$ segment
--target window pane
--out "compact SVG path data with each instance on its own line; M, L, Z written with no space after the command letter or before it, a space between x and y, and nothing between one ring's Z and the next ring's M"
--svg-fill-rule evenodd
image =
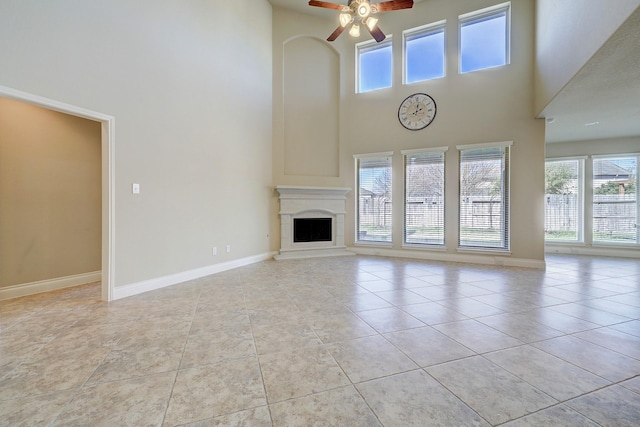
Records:
M405 40L405 68L406 72L405 79L406 84L445 76L444 75L444 60L445 54L444 49L444 28L427 31L420 33L407 36Z
M358 209L357 242L391 242L392 230L392 170L390 157L383 157L379 158L358 158Z
M638 209L637 188L638 156L631 157L593 159L593 243L623 243L638 244Z
M489 148L465 150L460 150L460 178L459 247L509 249L509 219L508 212L509 190L508 185L509 147Z
M461 39L460 43L461 67L461 72L463 73L507 64L507 40L508 32L507 11L503 11L493 14L474 19L472 18L461 23L460 34Z
M545 190L546 194L545 215L545 240L550 241L582 241L581 200L581 191L582 185L580 171L582 160L567 160L565 161L547 161L545 172Z
M405 155L405 233L404 242L408 244L437 245L444 245L445 228L444 223L444 152L426 152L424 153Z
M365 92L378 89L392 87L392 48L389 36L386 41L381 45L358 47L358 66L359 74L358 78L359 86L358 92Z

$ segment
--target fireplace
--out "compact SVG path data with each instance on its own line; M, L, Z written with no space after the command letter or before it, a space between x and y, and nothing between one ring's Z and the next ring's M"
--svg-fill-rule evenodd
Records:
M332 218L294 218L293 233L294 243L301 242L311 242L332 241Z
M275 256L276 260L305 258L327 256L354 255L346 249L344 241L344 221L346 206L346 195L351 189L343 188L276 186L280 200L281 246L279 254Z

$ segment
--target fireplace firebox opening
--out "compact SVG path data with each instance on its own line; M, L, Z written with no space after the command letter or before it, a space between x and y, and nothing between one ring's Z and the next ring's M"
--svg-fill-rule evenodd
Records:
M332 241L332 218L294 218L293 228L294 230L294 243L303 242L315 242Z

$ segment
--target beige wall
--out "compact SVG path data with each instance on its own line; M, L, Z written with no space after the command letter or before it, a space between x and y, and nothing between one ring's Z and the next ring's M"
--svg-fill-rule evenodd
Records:
M540 113L544 108L585 64L640 4L640 0L622 0L608 1L586 0L536 0L537 25L536 36L535 112Z
M585 141L577 141L557 143L550 143L546 145L546 158L596 155L639 153L640 149L640 136L635 137L608 139L597 139Z
M0 48L4 59L0 68L0 85L115 117L114 278L116 287L153 279L269 252L269 205L273 186L271 180L272 90L271 7L267 0L206 1L102 0L83 2L69 0L0 2ZM139 182L142 193L133 196L130 184ZM213 247L218 247L218 256L212 256ZM230 244L230 254L222 249Z
M283 106L284 164L284 174L291 176L320 176L337 177L339 165L338 136L338 128L340 105L339 81L340 75L339 56L335 50L322 41L312 37L297 37L285 42L283 56Z
M0 287L4 287L98 271L101 269L101 127L100 123L44 109L16 101L0 98Z
M277 10L274 14L274 178L275 184L354 187L354 154L394 151L394 249L409 253L401 248L402 232L402 158L399 150L447 146L446 173L446 187L447 253L454 257L457 253L458 186L456 145L505 141L513 141L511 179L512 258L540 261L544 259L543 221L544 165L544 122L534 119L533 99L534 17L535 5L533 0L512 0L512 33L511 65L463 75L458 74L458 43L457 16L499 3L488 0L431 0L415 4L413 10L382 14L379 25L387 35L393 35L394 67L393 88L355 95L355 42L367 40L369 36L354 40L345 33L331 46L340 53L341 95L339 130L340 174L338 179L285 175L281 157L284 137L276 131L282 96L278 83L282 73L277 57L287 39L302 34L324 39L335 29L336 22ZM438 21L447 19L447 74L445 78L409 85L402 85L402 30ZM426 92L435 98L438 108L436 119L427 129L417 132L406 131L398 122L397 111L400 101L413 92ZM347 245L354 245L355 192L349 195L346 231ZM428 257L437 255L424 252L421 256Z

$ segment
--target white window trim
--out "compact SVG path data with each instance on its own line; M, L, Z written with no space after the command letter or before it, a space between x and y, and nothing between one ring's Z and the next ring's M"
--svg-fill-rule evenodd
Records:
M378 91L378 90L389 89L393 87L394 75L393 52L393 45L392 43L393 39L392 34L388 34L383 42L378 43L374 40L369 40L357 43L355 45L355 93L360 94ZM362 92L360 90L360 85L359 81L360 77L360 52L363 51L374 50L383 48L388 45L391 46L392 50L391 57L392 55L391 74L391 86L389 87L375 89Z
M365 158L384 157L392 157L394 152L392 151L388 151L390 152L371 153L363 154L359 154L353 155L354 160L355 159Z
M417 154L429 152L447 152L449 148L450 147L434 147L434 148L412 149L405 150L401 150L400 153L403 155Z
M464 14L458 16L458 70L459 74L466 74L470 72L482 71L489 68L463 72L462 69L462 28L464 24L470 21L483 18L504 11L506 12L506 21L505 48L506 49L505 64L500 66L505 66L510 64L511 58L511 2L506 2ZM492 69L497 67L488 67Z
M479 149L486 148L505 147L513 145L513 141L503 141L501 142L497 142L481 143L475 144L457 145L456 148L458 150L462 150Z
M640 157L640 152L636 153L628 153L614 154L598 155L594 155L588 156L594 159L605 159L610 158L631 157ZM640 163L638 166L640 170Z
M561 161L580 160L585 160L589 158L589 156L570 156L568 157L549 157L545 158L545 161Z
M407 83L407 60L406 47L407 39L415 35L428 35L428 33L435 32L441 29L445 35L444 39L443 76L437 78L443 78L447 76L447 66L446 68L447 60L447 54L446 19L402 31L402 84L404 85L420 83L426 81L426 80L422 80L410 83ZM431 80L433 79L426 79Z

